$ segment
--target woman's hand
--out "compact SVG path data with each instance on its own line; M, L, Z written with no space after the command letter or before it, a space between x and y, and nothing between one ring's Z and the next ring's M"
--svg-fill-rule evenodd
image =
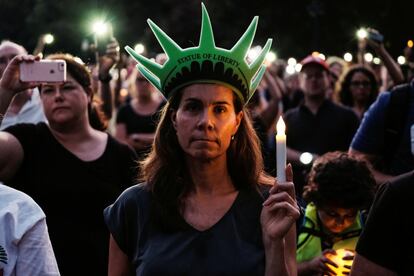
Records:
M369 36L365 39L367 40L367 44L372 48L373 48L376 53L377 53L382 50L385 50L383 43L384 42L375 41L377 40L371 39ZM368 28L367 31L374 34L380 35L380 34L377 30L370 28Z
M18 55L11 60L6 68L0 81L0 87L1 93L12 93L13 95L25 90L36 87L40 83L30 82L24 82L20 81L20 71L19 67L21 63L26 62L30 63L39 60L40 58L39 56L25 55Z
M151 146L154 139L154 133L133 133L135 134L130 134L128 137L128 144L129 144L134 148L137 150L140 150L145 149Z
M269 190L270 196L264 201L261 216L261 223L264 241L269 241L282 240L286 235L300 215L299 207L296 201L294 185L292 181L293 177L292 169L290 163L286 168L286 173L287 181L279 183L276 180L274 186Z

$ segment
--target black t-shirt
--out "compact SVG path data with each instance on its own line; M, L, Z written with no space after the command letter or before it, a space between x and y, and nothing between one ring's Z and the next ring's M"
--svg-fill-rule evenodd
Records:
M117 200L114 204L105 209L104 215L107 226L120 248L129 258L136 275L264 275L265 257L262 240L260 219L260 215L264 199L257 191L240 190L230 210L212 227L204 231L198 231L188 224L182 231L167 232L155 226L150 219L150 209L152 197L143 184L139 184L126 190Z
M321 155L327 152L338 150L347 151L359 124L359 119L351 109L337 105L327 99L321 106L315 115L304 105L298 107L290 110L283 116L286 123L287 146L295 150L302 152L309 152Z
M414 246L412 208L412 203L414 192L414 171L401 176L390 183L382 185L377 193L375 200L372 207L365 227L357 245L356 250L362 256L379 265L389 269L401 275L413 275L412 268L414 261Z
M132 103L128 103L120 107L120 108L117 114L116 123L122 123L126 125L127 134L140 133L154 133L156 129L159 118L159 112L165 104L163 101L158 107L156 112L150 115L143 115L135 112L131 104Z
M102 210L116 199L124 189L136 183L135 154L133 150L127 146L119 143L109 136L104 153L97 160L86 162L81 160L61 145L54 137L45 123L35 124L21 124L10 127L5 130L17 138L24 149L24 160L14 178L5 183L30 195L41 207L45 211L51 241L58 263L59 268L63 276L70 275L107 275L107 267L109 234L103 221Z
M119 124L125 124L126 128L127 134L128 135L136 133L155 133L158 122L159 121L160 111L165 104L165 102L161 102L158 107L156 112L150 115L143 115L135 112L131 104L132 103L128 103L120 107L120 108L117 114L116 123ZM151 146L138 150L136 150L139 160L141 160L150 152Z
M303 104L294 109L290 109L283 117L286 123L286 142L288 147L299 152L308 152L319 155L329 152L338 150L343 151L347 151L359 124L359 120L356 114L349 108L340 106L329 100L325 100L315 115ZM310 166L294 164L293 168L296 191L300 197L302 191L306 178Z

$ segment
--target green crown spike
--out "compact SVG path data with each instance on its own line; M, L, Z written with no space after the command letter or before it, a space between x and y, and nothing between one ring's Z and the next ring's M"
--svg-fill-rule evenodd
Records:
M204 4L202 2L202 23L200 37L199 43L199 47L202 49L208 49L215 48L215 45L213 32L211 22L207 11Z
M249 100L258 86L266 70L266 66L262 65L258 72L257 73L253 81L252 80L251 88L253 92L250 94L249 95L248 100Z
M176 91L186 86L197 83L206 83L219 84L231 88L239 97L244 104L250 99L261 80L266 69L263 63L266 56L270 49L272 42L269 38L258 57L249 63L245 59L252 44L258 23L258 16L254 17L248 28L234 46L229 50L215 46L214 35L210 19L204 4L202 2L202 19L199 46L183 49L155 24L149 19L148 24L168 57L167 61L161 65L137 53L130 47L126 46L125 49L138 63L137 68L167 99Z
M140 71L142 75L146 78L160 91L161 91L161 87L160 80L156 77L149 71L144 67L140 65L137 65L138 70Z
M254 39L255 33L257 26L258 20L258 16L255 16L251 23L246 31L239 40L233 47L230 51L233 52L235 56L239 57L239 59L245 59Z
M259 68L263 63L266 57L266 55L269 51L272 43L272 39L268 39L268 40L258 57L249 65L250 70L253 75L256 73Z
M155 75L158 75L163 73L161 65L137 53L130 47L126 45L125 49L129 54L143 66L145 67L151 72Z
M168 57L173 56L171 57L176 56L180 54L183 51L181 47L177 44L164 32L152 21L149 18L147 21L150 27L163 49L165 53Z

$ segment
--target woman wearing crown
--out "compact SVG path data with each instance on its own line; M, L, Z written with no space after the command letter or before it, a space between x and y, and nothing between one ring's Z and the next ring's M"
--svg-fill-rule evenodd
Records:
M136 53L127 46L127 50L138 62L138 69L168 100L160 119L151 153L142 163L143 183L126 190L114 204L104 210L105 221L111 233L109 257L109 275L127 275L131 272L137 275L296 275L295 250L295 221L299 216L290 166L286 169L288 182L278 182L263 173L263 163L258 140L244 106L256 88L265 70L263 60L271 45L271 39L267 42L260 56L249 65L244 59L251 45L257 24L257 16L252 22L245 33L230 51L215 46L211 25L206 9L202 4L203 15L200 42L198 47L182 49L150 20L150 26L169 58L162 66ZM199 53L200 59L182 59ZM219 56L228 57L220 60L213 58Z

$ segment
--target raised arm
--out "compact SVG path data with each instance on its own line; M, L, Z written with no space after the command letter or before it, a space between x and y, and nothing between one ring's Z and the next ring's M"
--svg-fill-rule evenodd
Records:
M10 104L13 97L18 93L28 89L36 87L37 83L23 82L20 81L20 74L19 67L20 63L25 62L34 62L35 60L39 60L39 57L35 57L30 55L18 55L12 59L5 70L1 79L0 80L0 124Z
M111 42L107 46L105 55L99 58L99 70L98 77L100 82L99 89L99 95L102 101L102 109L105 115L108 119L112 119L113 103L113 95L112 90L110 84L111 78L110 71L112 67L116 65L119 60L119 45L116 39L112 38ZM120 78L120 76L117 77Z
M281 80L275 80L267 70L264 75L264 80L266 81L268 90L269 90L271 97L266 108L260 113L260 117L264 126L268 130L274 123L279 114L282 110L280 105L282 97L283 84Z
M394 84L399 84L404 82L404 76L400 67L398 64L391 56L385 48L383 43L377 42L371 39L367 38L367 44L373 49L383 62L391 77L394 82ZM369 29L369 31L376 33L378 33L378 31L373 29Z
M12 59L5 70L0 82L0 124L5 113L13 97L18 93L27 89L33 88L39 84L27 82L21 82L20 79L19 64L23 62L33 62L40 58L29 55L19 55ZM0 181L8 180L12 177L21 165L24 155L22 146L14 136L5 132L0 132Z
M294 185L292 181L293 172L290 165L287 165L286 172L287 182L276 183L270 190L269 198L263 203L263 207L261 215L261 221L266 260L265 276L284 275L297 275L296 260L296 234L295 221L300 217L300 212L295 197Z

